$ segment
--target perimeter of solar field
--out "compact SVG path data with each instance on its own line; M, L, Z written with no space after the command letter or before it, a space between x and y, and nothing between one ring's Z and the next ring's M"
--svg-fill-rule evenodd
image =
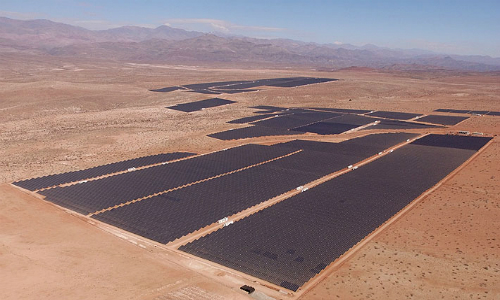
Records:
M339 143L323 143L298 140L266 146L251 144L197 156L192 153L172 153L150 158L144 158L138 169L128 163L82 171L83 174L65 174L16 182L14 184L45 196L46 200L125 230L117 234L136 240L148 239L164 245L166 251L174 251L191 259L206 259L212 266L238 274L250 282L291 295L299 295L331 271L359 247L407 210L426 193L474 157L487 146L492 138L486 136L424 135L416 133L376 133ZM327 134L338 134L370 123L371 121L358 122L354 115L341 115L334 113L320 113L310 111L271 119L261 116L249 116L231 123L255 122L253 128L272 128L258 131L270 136L275 135L301 134L301 131L320 133L327 124L337 124L335 129L326 129ZM426 128L426 123L454 125L468 117L455 117L425 116L421 118L424 123L403 123L422 115L409 113L380 111L367 114L383 119L378 129L399 124ZM114 228L101 225L111 231L116 232ZM344 124L343 118L354 124ZM300 132L284 132L292 129ZM340 123L346 129L339 129Z

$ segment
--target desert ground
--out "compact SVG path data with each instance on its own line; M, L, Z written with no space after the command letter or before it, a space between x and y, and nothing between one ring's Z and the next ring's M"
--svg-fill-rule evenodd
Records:
M238 288L243 284L253 284L247 277L224 268L219 269L187 256L181 257L171 250L99 225L36 197L11 185L13 181L86 168L147 155L177 151L204 153L250 142L267 144L293 139L297 137L275 137L221 142L205 135L245 125L226 124L229 120L252 115L255 110L249 106L266 105L290 107L326 107L397 111L429 114L439 108L486 110L500 111L500 73L464 73L438 70L420 71L379 71L367 69L354 69L325 72L308 69L233 69L226 66L195 66L50 59L38 59L34 56L4 55L0 67L0 299L252 299L295 299L500 299L500 117L475 116L442 132L471 131L494 136L493 142L472 160L393 223L366 243L341 264L327 270L308 287L296 294L285 294L256 286L257 292L249 296ZM247 80L294 76L329 77L340 81L290 88L267 87L255 92L218 96L238 102L189 114L164 108L171 105L205 99L211 96L181 91L157 93L148 90L178 85L231 80ZM353 133L321 138L321 140L338 141L357 136ZM320 139L313 134L307 134L305 138Z

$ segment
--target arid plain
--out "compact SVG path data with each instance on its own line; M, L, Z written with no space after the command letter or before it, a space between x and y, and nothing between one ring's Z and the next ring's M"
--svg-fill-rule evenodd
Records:
M10 185L15 180L71 171L152 154L177 151L204 153L250 142L268 144L297 138L292 136L229 141L216 140L205 135L239 126L225 122L254 114L251 106L266 105L289 107L324 107L398 111L428 114L439 108L486 110L500 111L500 73L465 73L435 70L419 71L379 71L356 68L331 72L321 72L309 69L232 69L222 66L192 66L81 61L77 60L38 60L35 56L6 55L1 58L0 73L0 299L58 299L62 298L125 299L250 299L238 286L251 282L223 268L216 270L200 261L191 261L156 245L120 238L120 234L79 217ZM450 128L440 129L435 132L454 132L461 130L484 133L495 137L492 143L440 186L422 199L418 204L373 238L340 265L326 270L305 289L294 295L264 292L273 298L294 299L500 299L500 143L497 136L500 132L500 116L472 116L467 120ZM148 90L179 85L231 80L249 80L294 76L329 77L338 81L292 88L267 87L255 92L218 96L236 103L187 114L164 108L171 105L205 99L211 96L183 91L156 93ZM359 135L357 132L327 137L321 140L338 141ZM319 139L313 133L300 138ZM264 293L252 295L258 299L266 299Z

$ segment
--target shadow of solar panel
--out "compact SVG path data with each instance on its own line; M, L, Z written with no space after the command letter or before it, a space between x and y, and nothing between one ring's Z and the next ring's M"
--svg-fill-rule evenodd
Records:
M304 134L300 132L289 131L285 129L259 126L251 126L249 127L239 128L231 130L216 133L207 135L207 136L218 139L223 140L233 140L240 139L261 137L268 136L295 135L300 134Z
M450 109L435 109L437 110L433 110L436 112L450 112Z
M139 170L97 180L65 187L59 187L40 192L46 199L59 205L76 211L83 214L87 214L122 203L150 195L224 173L235 170L264 161L290 153L288 149L249 144L242 146L164 165L155 166L147 169Z
M408 120L422 115L423 114L409 113L399 112L381 111L377 111L368 115L373 116L380 117L384 118L400 120Z
M167 243L215 222L221 219L286 192L317 178L315 174L288 169L268 168L265 164L236 173L194 185L146 200L118 208L93 216L97 219L150 239L163 243ZM271 259L276 255L270 252L267 256Z
M77 171L51 175L15 182L13 184L26 189L33 191L66 183L69 183L83 180L118 172L125 171L130 168L136 167L135 168L179 159L194 155L194 153L180 152L173 153L168 153L142 157L95 167Z
M358 127L359 126L355 125L336 123L317 122L319 123L314 123L309 125L298 127L293 129L293 131L306 132L316 133L317 134L324 135L339 134Z
M244 118L236 119L228 122L226 123L237 124L241 124L248 123L267 118L272 117L271 115L255 115L257 116L242 117Z
M454 116L433 115L429 115L418 119L418 121L436 124L445 125L455 125L469 118L468 117Z
M174 105L166 108L177 110L185 112L191 112L200 110L204 108L207 108L219 106L235 103L235 101L228 100L217 98L211 98L213 99L209 99L193 102L187 103Z
M493 138L489 137L480 137L468 136L448 135L444 135L430 134L415 141L411 144L417 145L421 145L439 147L454 148L472 150L478 150L481 148Z
M434 185L469 158L475 151L462 149L433 147L418 145L407 145L356 170L345 174L258 212L235 223L180 247L179 249L295 291L305 283L410 203L414 199ZM272 259L262 254L267 253L276 253L276 259Z
M443 126L435 125L423 124L405 121L391 120L380 120L380 123L379 123L375 125L364 128L364 130L381 129L393 130L406 129L417 129L438 128Z

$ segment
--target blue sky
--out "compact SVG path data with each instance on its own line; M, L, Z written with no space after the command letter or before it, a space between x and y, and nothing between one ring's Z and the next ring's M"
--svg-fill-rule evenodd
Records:
M40 18L67 23L91 29L104 29L126 25L153 27L165 24L175 27L206 32L217 32L263 38L286 38L319 43L347 43L359 46L367 44L404 49L416 48L430 50L442 53L488 55L500 58L500 0L454 0L413 1L355 0L332 1L322 0L254 0L250 1L234 0L230 1L222 0L146 0L138 1L125 0L119 1L97 0L1 0L0 5L0 16L18 19L31 19Z

